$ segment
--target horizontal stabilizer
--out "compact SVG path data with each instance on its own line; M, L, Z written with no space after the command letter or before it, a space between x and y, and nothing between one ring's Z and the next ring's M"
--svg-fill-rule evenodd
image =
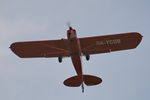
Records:
M101 83L102 81L102 79L98 77L90 75L83 75L83 80L86 85L89 86L97 85Z
M69 78L64 81L64 85L71 87L77 87L81 85L82 84L82 80L81 77L77 76L72 76L74 77Z
M64 85L71 87L76 87L80 86L83 82L88 86L91 86L100 84L102 81L102 79L98 77L90 75L83 75L83 80L82 82L82 77L78 76L74 76L69 78L64 81Z

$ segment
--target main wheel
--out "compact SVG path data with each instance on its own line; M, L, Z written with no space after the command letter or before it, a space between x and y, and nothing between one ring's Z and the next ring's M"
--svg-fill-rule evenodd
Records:
M87 52L85 55L86 57L87 62L90 58L90 56Z
M62 57L60 55L58 58L59 63L63 62L62 61Z

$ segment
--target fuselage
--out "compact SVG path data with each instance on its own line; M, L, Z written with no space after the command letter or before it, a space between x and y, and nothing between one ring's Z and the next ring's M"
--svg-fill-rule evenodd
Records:
M67 32L67 37L70 42L69 41L70 44L68 45L70 45L71 59L74 66L76 72L79 77L80 75L81 80L83 77L82 68L81 55L81 51L80 42L78 38L77 37L76 31L70 27L68 31Z

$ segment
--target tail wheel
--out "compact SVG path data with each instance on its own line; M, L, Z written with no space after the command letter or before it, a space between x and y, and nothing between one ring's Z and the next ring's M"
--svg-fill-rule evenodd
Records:
M62 56L59 56L58 59L59 63L63 62L62 61Z
M90 56L87 52L85 55L86 57L87 62L90 58Z

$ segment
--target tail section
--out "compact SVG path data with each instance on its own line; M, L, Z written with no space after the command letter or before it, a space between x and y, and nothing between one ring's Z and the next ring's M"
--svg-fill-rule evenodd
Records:
M64 81L64 85L71 87L77 87L81 85L83 85L83 81L87 86L91 86L100 84L102 81L102 79L98 77L90 75L83 75L83 80L82 82L82 77L78 76L74 76L69 78Z

